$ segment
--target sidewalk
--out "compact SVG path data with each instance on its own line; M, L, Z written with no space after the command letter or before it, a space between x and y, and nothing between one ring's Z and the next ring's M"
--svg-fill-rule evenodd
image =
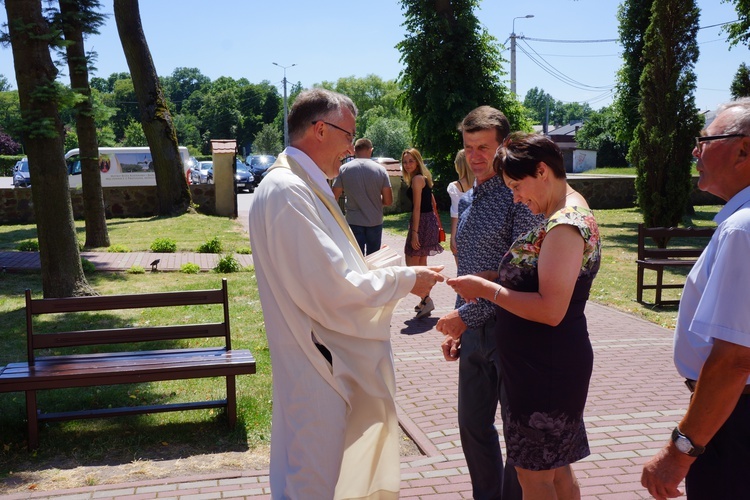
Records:
M650 497L640 484L641 466L666 442L672 429L687 407L689 395L676 372L671 357L672 332L624 313L590 302L587 307L587 316L595 357L594 369L586 411L587 428L592 455L573 466L581 484L583 499L637 499ZM401 499L452 499L471 498L471 486L459 439L456 415L458 364L444 361L440 349L442 335L434 329L438 318L453 308L455 296L447 286L437 285L431 295L437 307L430 318L415 321L413 307L418 299L411 295L401 301L394 314L391 329L398 387L396 401L401 425L423 452L423 456L401 457ZM76 499L153 498L204 499L239 497L270 498L267 471L249 472L240 474L236 472L85 487L62 491L32 492L8 495L8 499L37 498ZM455 265L451 254L447 251L428 260L430 265L444 264L446 275L455 275ZM403 248L403 238L384 234L384 243L399 251ZM0 266L6 266L6 254L0 254ZM167 260L159 269L174 265Z

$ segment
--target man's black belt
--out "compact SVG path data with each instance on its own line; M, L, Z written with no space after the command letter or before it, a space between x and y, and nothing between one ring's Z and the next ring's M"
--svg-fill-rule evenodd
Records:
M697 381L690 379L685 379L685 385L687 386L691 393L695 391L695 388L697 384ZM746 395L750 394L750 385L746 385L743 390L742 395Z

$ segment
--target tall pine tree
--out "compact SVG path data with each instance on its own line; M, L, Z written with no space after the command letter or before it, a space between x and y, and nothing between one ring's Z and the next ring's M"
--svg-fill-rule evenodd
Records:
M643 56L645 64L640 84L639 122L630 149L629 159L636 168L636 186L638 201L646 226L673 226L680 222L688 207L691 187L690 176L694 138L702 128L702 119L698 114L694 97L696 78L693 69L699 54L696 38L698 27L699 11L694 0L654 0L651 9L651 20L645 35Z

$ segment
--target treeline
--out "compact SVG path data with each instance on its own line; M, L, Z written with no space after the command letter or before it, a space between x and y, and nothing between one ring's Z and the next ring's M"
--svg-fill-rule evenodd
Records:
M278 154L283 148L283 99L276 86L268 81L253 84L246 78L220 77L213 81L198 68L177 68L168 76L159 78L175 127L179 144L187 146L193 155L209 155L211 139L236 139L241 155L260 154ZM369 136L376 146L375 155L398 157L401 151L411 145L408 114L398 102L402 91L395 80L385 81L373 74L363 78L347 77L334 82L325 81L316 85L339 91L352 97L360 111L357 121L357 136ZM128 72L112 73L108 78L91 77L92 98L99 146L147 146L140 118L133 82ZM7 79L0 77L0 155L24 154L24 137L17 90L10 90ZM75 94L63 84L58 82L61 91L70 98L61 101L60 113L65 129L65 150L79 147L74 110ZM289 107L303 87L299 83L292 85L288 100Z

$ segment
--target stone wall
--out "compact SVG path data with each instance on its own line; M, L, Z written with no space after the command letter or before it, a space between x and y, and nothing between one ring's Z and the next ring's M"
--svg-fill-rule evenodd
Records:
M154 216L158 214L156 191L156 186L113 187L102 188L107 218L144 217ZM35 222L31 189L21 188L0 189L0 223L5 224L31 223ZM191 185L190 188L193 202L199 212L211 215L215 214L215 196L214 185ZM81 190L71 190L71 200L75 219L83 219L83 199Z

